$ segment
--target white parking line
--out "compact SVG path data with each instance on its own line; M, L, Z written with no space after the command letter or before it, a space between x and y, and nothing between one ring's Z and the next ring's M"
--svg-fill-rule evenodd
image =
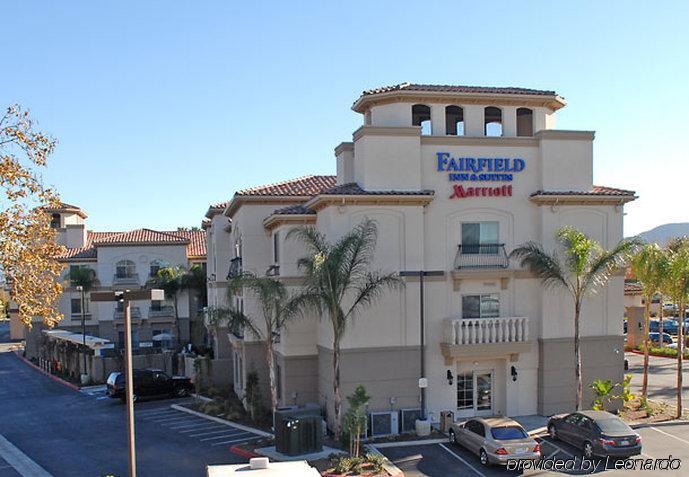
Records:
M226 429L210 431L206 431L195 434L190 434L187 436L192 437L199 437L216 434L223 433L232 432L228 430L226 425L225 428Z
M243 432L239 432L237 433L229 433L218 436L203 438L199 440L202 441L208 441L220 439L229 437L233 437L234 438L241 435L253 435L250 433Z
M11 443L4 436L0 435L0 456L18 473L23 477L53 477L53 476Z
M210 426L215 427L222 426L219 424L210 424L206 421L201 421L193 424L175 425L170 427L170 429L177 430L183 429L202 428L206 427L206 428ZM223 426L226 427L228 426Z
M149 418L161 417L165 415L173 415L177 413L176 411L167 409L169 410L162 411L158 411L152 412L148 411L141 411L135 412L136 415L140 417L148 419Z
M441 444L437 444L452 456L463 463L467 466L477 475L481 477L486 477L485 474L484 474L475 468L467 461L445 446L445 444L439 443Z
M543 440L543 442L547 443L547 444L551 445L560 451L573 458L575 458L577 457L563 448L550 441Z
M686 440L666 432L656 428L657 427L648 427L648 429L651 429L656 431L660 433L673 438L684 443L689 445L689 441Z
M243 438L239 438L241 439L237 439L219 442L216 443L212 443L211 446L215 446L233 443L242 442L247 442L253 439ZM256 436L253 438L256 439L260 438L260 436Z
M138 411L137 414L146 415L150 415L160 413L164 413L175 412L175 410L170 408L171 407L160 407L158 408L146 409Z
M159 419L149 419L150 422L159 423L170 423L176 421L183 421L190 422L190 420L188 416L179 416L175 417L167 417Z

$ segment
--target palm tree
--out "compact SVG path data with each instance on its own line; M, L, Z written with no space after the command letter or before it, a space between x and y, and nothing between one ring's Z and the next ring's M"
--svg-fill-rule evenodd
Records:
M155 284L163 290L166 297L173 299L173 305L175 321L177 332L177 339L179 345L181 342L181 329L179 321L178 304L178 297L184 286L184 278L187 272L183 266L170 266L159 269L155 277Z
M291 230L287 236L297 238L306 248L309 255L298 260L298 267L304 271L304 286L302 291L295 299L295 306L303 311L313 311L329 319L333 333L333 378L334 432L336 439L340 439L342 399L340 389L340 344L351 320L383 295L385 290L404 286L398 274L384 274L370 269L377 240L377 227L371 219L366 219L334 243L329 243L323 234L312 227L299 227Z
M661 289L667 277L668 268L667 254L656 244L644 244L631 259L632 269L642 288L642 293L644 300L644 362L642 392L643 400L647 399L649 355L649 350L650 346L649 339L650 311L650 305L653 298ZM662 343L662 329L660 342Z
M194 311L193 321L190 324L190 337L192 337L192 342L196 344L194 339L205 342L205 337L203 324L198 321L198 311L207 305L207 277L205 269L198 264L194 264L182 278L182 288L194 293L197 300L197 305ZM197 336L200 332L202 336ZM191 301L191 292L190 299Z
M542 282L545 287L557 287L567 290L573 299L574 307L574 340L576 395L576 410L581 410L583 391L580 346L580 314L584 298L606 284L610 277L623 266L636 248L637 242L624 240L620 242L610 251L603 249L599 243L572 227L563 227L556 234L562 253L555 252L548 254L539 243L528 242L516 248L510 255L520 261L522 267L528 267Z
M689 243L685 238L672 242L668 246L668 278L665 283L665 290L672 298L679 310L679 320L677 346L677 412L676 417L679 419L682 415L682 380L684 345L684 323L685 307L689 293Z
M71 285L75 287L80 291L81 305L81 318L83 341L84 350L83 355L83 370L82 374L86 374L87 366L86 360L87 361L85 349L86 345L85 307L85 294L93 289L98 282L95 270L85 266L75 266L70 267L69 278Z
M230 329L248 329L260 341L265 342L265 356L268 373L272 413L278 407L278 395L276 374L275 369L274 346L279 339L281 333L290 321L298 315L298 311L295 307L295 301L289 297L286 288L283 283L271 277L259 277L253 274L246 272L230 280L227 293L232 297L239 289L246 288L255 294L262 313L263 323L259 323L256 317L246 315L240 310L230 309L225 312Z

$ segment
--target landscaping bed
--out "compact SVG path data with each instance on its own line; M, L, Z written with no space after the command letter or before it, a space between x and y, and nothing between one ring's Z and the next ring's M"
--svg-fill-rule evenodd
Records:
M630 425L648 424L662 422L671 420L675 420L676 412L676 407L662 402L648 400L644 403L639 397L635 397L626 404L625 408L619 411L619 416Z

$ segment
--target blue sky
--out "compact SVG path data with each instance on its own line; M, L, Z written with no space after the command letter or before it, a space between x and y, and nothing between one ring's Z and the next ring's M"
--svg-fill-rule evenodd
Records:
M641 198L627 208L625 234L632 234L666 222L689 221L689 213L681 198L689 172L686 138L689 19L689 2L540 2L482 2L457 0L449 2L229 2L28 1L4 3L0 10L3 21L3 70L0 74L0 105L18 102L29 108L41 127L60 140L45 178L59 189L64 201L80 205L89 213L89 227L102 231L146 227L162 229L198 225L209 203L228 199L236 189L313 173L334 173L333 148L361 124L360 116L348 109L363 89L407 81L444 84L509 85L557 90L569 103L558 115L558 128L594 130L595 183L637 190Z

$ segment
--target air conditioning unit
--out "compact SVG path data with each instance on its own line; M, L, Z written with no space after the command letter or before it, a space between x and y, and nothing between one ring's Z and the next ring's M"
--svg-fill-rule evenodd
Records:
M412 408L410 409L403 409L400 411L401 417L401 432L404 433L415 432L415 421L421 417L421 408Z
M388 411L384 412L373 412L369 413L370 433L370 437L379 437L399 434L398 420L399 416L397 411Z

